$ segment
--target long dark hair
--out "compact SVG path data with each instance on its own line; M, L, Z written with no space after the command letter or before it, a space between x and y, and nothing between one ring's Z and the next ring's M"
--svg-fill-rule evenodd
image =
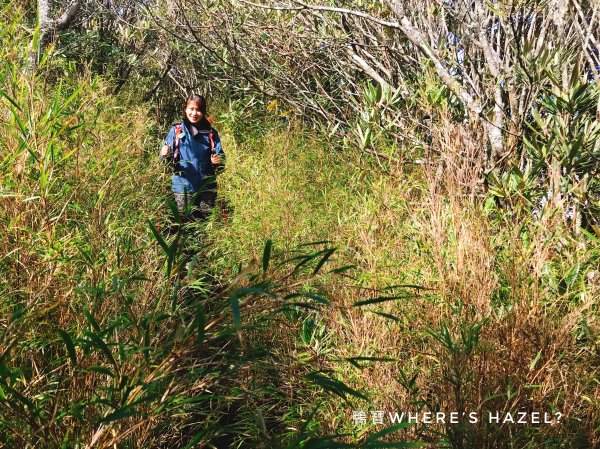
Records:
M186 99L185 108L189 102L194 102L197 106L200 111L203 115L202 119L194 126L199 129L211 129L211 124L207 119L207 115L206 111L207 107L207 102L205 97L195 94L190 94ZM191 125L184 111L184 116L183 120L186 126L190 127Z

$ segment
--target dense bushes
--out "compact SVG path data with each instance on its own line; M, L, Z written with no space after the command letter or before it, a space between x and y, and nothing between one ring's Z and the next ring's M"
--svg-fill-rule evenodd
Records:
M262 428L254 419L259 406L281 407L290 402L279 392L270 352L259 337L248 339L257 343L251 347L238 338L229 300L239 302L252 291L238 290L262 282L260 291L275 297L287 291L275 277L257 279L252 266L232 280L212 270L210 261L198 254L195 266L184 267L190 251L202 251L203 230L185 228L169 235L163 231L173 219L165 203L168 180L156 157L157 138L151 132L156 126L148 115L146 105L131 105L111 95L112 86L94 75L77 73L73 65L47 54L35 73L29 70L26 57L28 40L17 12L0 16L1 67L0 72L1 115L0 134L4 154L0 172L0 268L3 274L0 284L0 447L179 447L210 444L226 447L260 439ZM244 326L261 328L280 303L254 304L255 313L244 313ZM288 416L300 417L289 409Z

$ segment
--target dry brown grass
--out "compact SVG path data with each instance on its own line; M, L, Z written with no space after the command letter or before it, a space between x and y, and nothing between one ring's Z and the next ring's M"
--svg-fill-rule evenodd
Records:
M540 221L528 216L521 222L495 218L484 211L483 186L479 182L482 165L480 131L445 122L436 128L434 145L443 150L440 157L431 157L424 168L425 194L416 196L401 183L378 196L383 212L361 217L356 227L373 222L376 229L386 219L385 204L392 199L411 205L398 214L391 214L384 227L400 240L391 241L374 240L367 230L352 233L360 266L366 270L378 270L378 279L395 276L399 283L415 283L431 289L423 291L411 298L363 308L351 308L353 301L382 294L335 284L330 291L345 311L332 313L325 320L334 338L338 357L371 356L396 358L398 363L380 363L364 370L349 370L341 375L354 385L372 393L375 409L391 411L415 411L417 399L425 401L435 409L476 411L482 416L489 411L507 412L528 411L550 412L551 407L562 413L561 425L530 426L520 435L518 425L504 424L496 427L481 422L454 433L451 427L431 426L447 433L456 447L516 447L536 435L535 442L561 437L571 447L599 444L597 433L599 387L594 380L598 369L593 340L583 344L574 337L584 320L597 330L597 317L594 304L598 294L598 284L587 279L578 299L558 294L547 285L549 266L569 267L578 261L593 260L594 248L586 247L572 237L559 213L544 215ZM429 334L444 322L460 348L460 328L484 321L479 342L471 354L453 355ZM374 262L375 255L391 249L385 260L399 259L393 272ZM401 370L410 375L419 372L414 391L408 391L400 384ZM396 315L397 321L383 318L371 312L378 311ZM333 403L329 413L351 414Z

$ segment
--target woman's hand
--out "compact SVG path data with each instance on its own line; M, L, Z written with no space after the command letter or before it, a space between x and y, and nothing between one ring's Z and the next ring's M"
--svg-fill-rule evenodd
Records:
M164 145L161 149L160 154L161 157L165 158L170 156L171 154L171 150L169 146L168 145Z
M211 160L212 164L216 165L220 165L223 163L223 159L221 155L219 154L212 154L211 156Z

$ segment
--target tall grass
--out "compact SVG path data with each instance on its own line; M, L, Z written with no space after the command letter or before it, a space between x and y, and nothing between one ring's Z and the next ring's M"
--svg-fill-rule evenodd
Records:
M152 131L158 127L147 114L146 104L135 105L112 95L110 83L89 73L79 73L72 64L47 51L35 72L30 69L27 57L29 38L18 7L0 13L0 83L2 163L0 167L0 270L0 448L67 447L111 448L200 447L300 447L325 443L330 447L355 447L335 442L335 435L314 440L323 430L314 416L325 393L344 397L363 397L327 372L322 372L315 353L321 352L319 317L330 302L313 288L320 276L334 277L333 250L323 243L299 248L291 258L262 238L257 260L240 251L227 267L208 250L219 222L184 224L166 194L170 177L155 155L161 138ZM379 435L354 439L371 447L379 442Z
M18 8L0 14L0 143L2 150L0 205L0 401L0 446L18 447L410 447L390 440L398 436L440 447L592 447L599 444L597 305L600 255L597 235L572 232L559 203L535 212L524 207L508 210L479 184L481 129L458 126L441 113L432 130L431 154L425 154L423 165L378 160L359 151L360 143L348 141L343 152L297 124L254 120L234 103L218 123L229 160L220 180L220 213L208 223L170 226L179 219L167 202L168 174L156 161L156 126L142 105L132 105L110 95L110 84L48 54L35 73L27 68L28 38ZM382 426L353 424L352 410L478 412L560 412L562 417L551 425L477 423Z
M598 441L598 362L597 358L598 236L585 232L573 234L571 224L564 220L564 206L546 207L541 214L524 208L508 210L499 205L480 182L482 129L455 125L442 115L432 131L431 152L422 166L390 164L386 167L360 154L358 148L336 151L318 136L290 126L260 132L253 141L229 141L229 169L222 179L221 192L234 213L225 226L215 228L213 250L225 268L244 253L260 257L259 238L273 237L274 246L285 249L307 240L327 240L339 249L338 259L357 266L350 278L324 278L314 285L327 292L335 307L315 324L323 332L319 344L319 363L354 388L369 393L373 410L477 412L479 422L456 425L416 425L409 431L415 438L456 447L593 447ZM350 412L366 407L359 402L345 404L335 400L326 403L318 418L327 429L354 431ZM545 412L554 418L552 424L530 425L487 422L488 413L494 413ZM352 360L362 357L359 369Z
M155 397L169 377L178 345L168 334L154 334L161 320L177 326L177 316L170 313L169 295L161 285L159 257L144 220L156 221L161 201L157 168L144 163L144 148L151 140L147 133L148 120L142 108L123 108L109 95L103 81L76 73L70 64L56 65L47 58L35 74L26 67L27 43L18 17L2 17L2 65L3 120L0 129L5 155L2 166L1 228L2 280L2 409L1 440L7 447L81 445L101 446L118 437L123 438L117 419L152 412L161 402ZM128 434L136 432L141 439L149 430L132 423ZM57 84L44 81L60 70L66 73ZM163 347L159 342L173 342Z
M315 295L297 306L287 283L279 282L273 267L281 260L271 253L264 255L263 269L252 265L234 273L229 279L214 269L209 259L199 252L186 270L187 250L200 250L197 241L207 241L204 229L182 228L173 235L163 232L175 218L166 204L167 175L156 159L157 139L144 105L129 105L109 94L111 86L102 79L75 70L74 66L47 53L36 72L29 70L27 56L29 41L19 9L6 9L0 16L0 82L2 163L0 167L0 271L0 447L219 447L284 445L293 438L309 439L313 432L285 429L279 416L260 411L277 409L298 423L308 413L283 391L301 387L306 368L298 370L296 386L290 385L294 378L282 373L298 363L276 363L268 342L289 327L297 311L309 306L316 314ZM267 333L264 326L277 319L282 329ZM284 263L279 270L287 280L297 279ZM263 295L270 301L256 302Z

